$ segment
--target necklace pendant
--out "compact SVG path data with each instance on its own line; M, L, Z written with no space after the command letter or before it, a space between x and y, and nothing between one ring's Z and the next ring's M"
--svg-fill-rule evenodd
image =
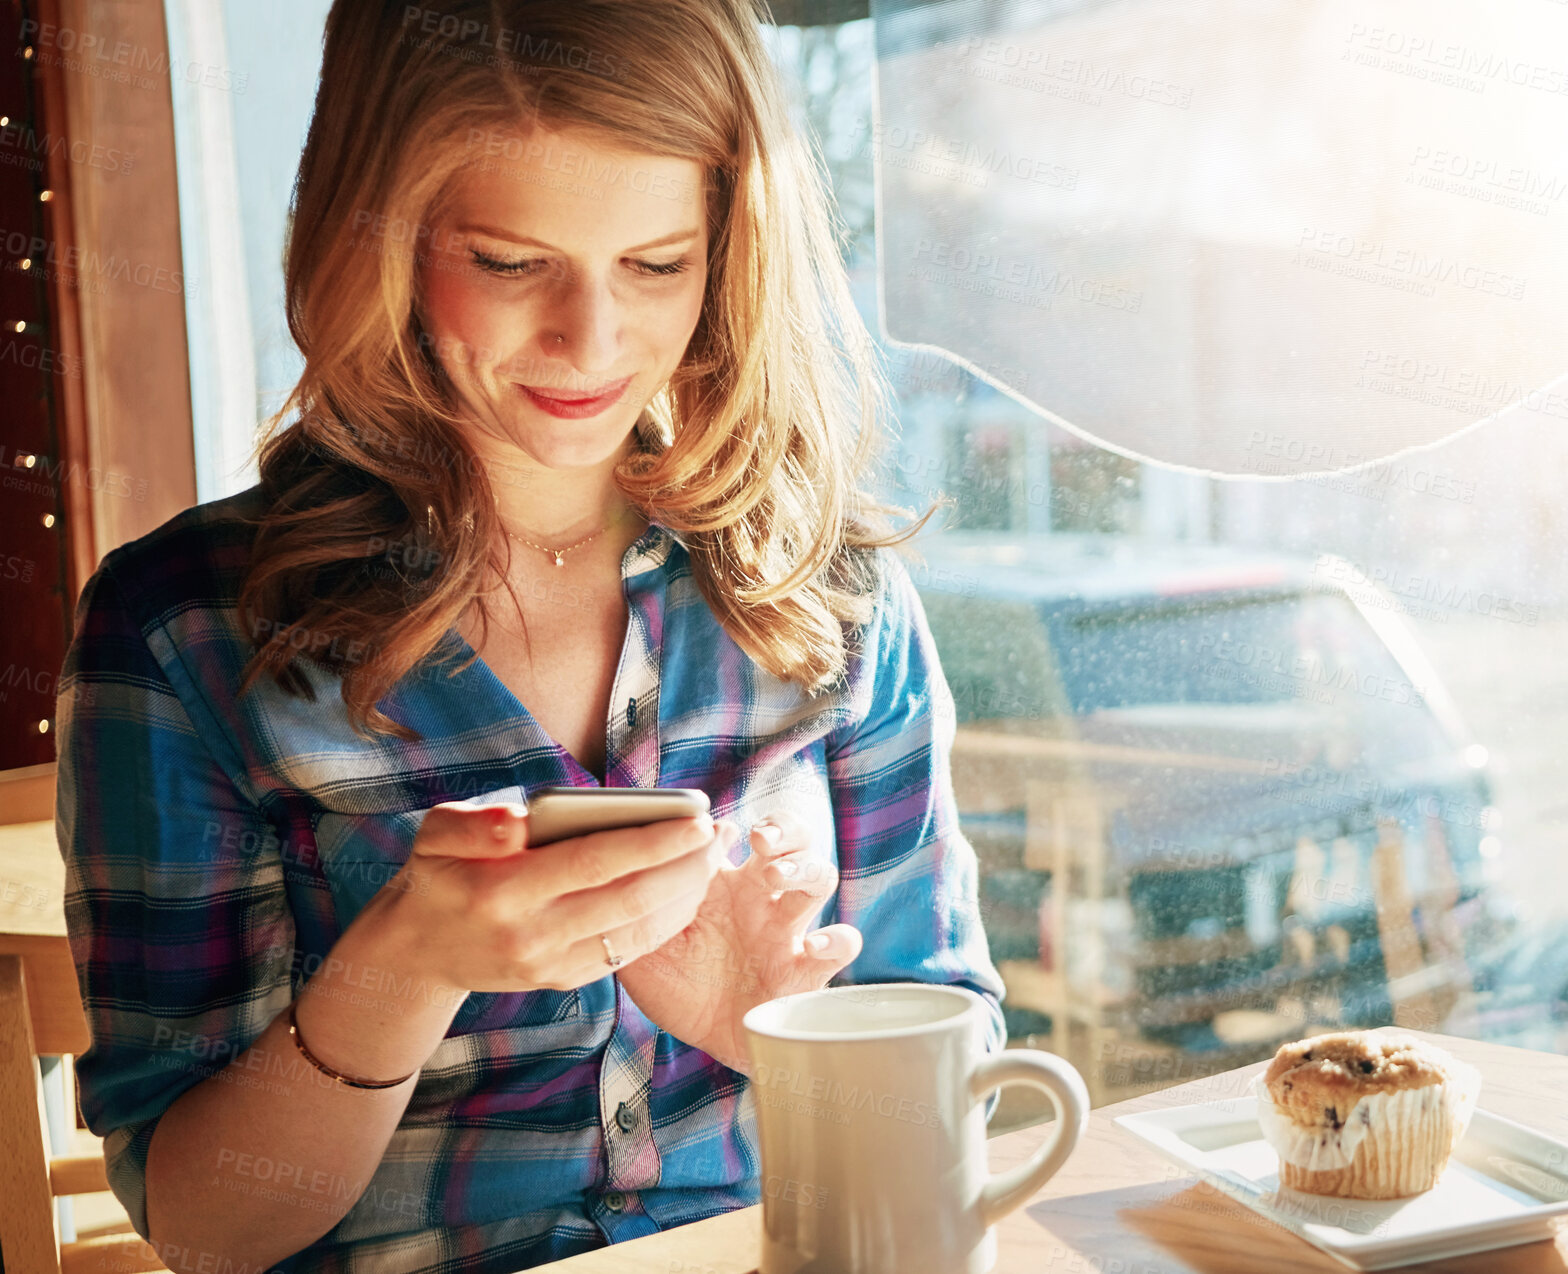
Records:
M556 567L564 567L564 559L562 555L559 551L556 551L554 556L555 558L554 563Z

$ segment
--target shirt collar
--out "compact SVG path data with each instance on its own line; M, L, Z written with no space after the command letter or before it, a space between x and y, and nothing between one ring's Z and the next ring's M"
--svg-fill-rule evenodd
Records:
M686 549L685 540L677 533L650 518L648 528L625 552L622 563L622 576L625 578L664 566L674 548Z

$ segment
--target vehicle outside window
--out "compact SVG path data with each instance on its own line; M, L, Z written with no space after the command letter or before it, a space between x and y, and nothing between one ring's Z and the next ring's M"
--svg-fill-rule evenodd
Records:
M1499 957L1512 925L1510 905L1489 883L1501 855L1484 756L1401 621L1350 597L1316 561L1253 555L1218 546L1169 546L1110 536L1006 536L948 535L932 542L914 571L958 714L954 772L962 825L981 859L981 898L991 950L1006 981L1009 1031L1072 1056L1104 1096L1160 1075L1226 1069L1313 1029L1401 1023L1433 1029L1457 1010L1477 1011L1477 973Z

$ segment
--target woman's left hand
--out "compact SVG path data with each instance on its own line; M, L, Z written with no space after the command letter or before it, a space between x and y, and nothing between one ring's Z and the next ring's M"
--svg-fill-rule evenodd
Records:
M714 876L693 922L656 949L618 970L620 982L641 1011L660 1028L743 1074L751 1070L741 1019L752 1006L784 995L821 988L861 953L862 939L857 928L839 923L809 932L809 921L838 887L838 871L826 857L812 852L808 831L798 820L781 814L756 825L750 834L751 855L742 865L724 864Z

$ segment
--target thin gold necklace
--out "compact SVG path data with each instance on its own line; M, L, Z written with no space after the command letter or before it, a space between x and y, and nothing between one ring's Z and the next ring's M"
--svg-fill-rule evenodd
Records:
M516 541L549 554L553 555L555 567L564 567L564 555L589 542L604 532L607 527L601 527L600 529L573 544L559 548L550 548L517 535L503 528L508 537Z
M527 544L528 548L544 552L555 558L555 566L566 566L566 555L574 549L579 549L590 540L596 540L627 515L622 507L613 517L591 535L587 535L577 542L560 549L553 549L545 544L537 544L511 532L503 525L501 530L506 530L506 535L521 544Z

